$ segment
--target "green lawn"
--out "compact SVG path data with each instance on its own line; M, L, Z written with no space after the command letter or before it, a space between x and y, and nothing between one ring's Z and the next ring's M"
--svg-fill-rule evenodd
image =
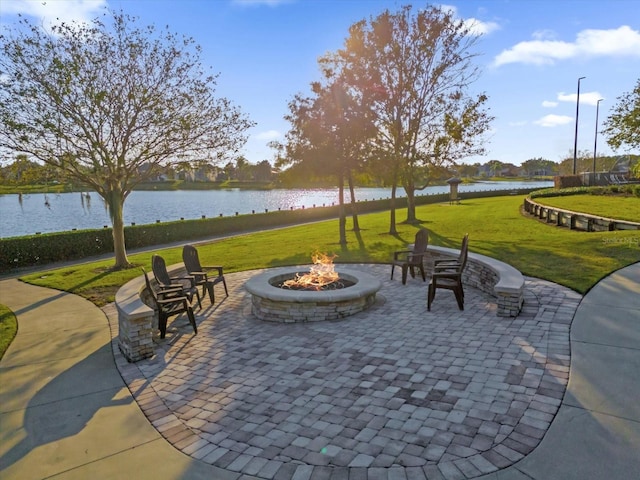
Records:
M7 306L0 304L0 359L2 358L6 350L17 333L17 321L14 314Z
M545 197L535 198L536 202L542 204L574 211L582 213L588 213L608 218L640 222L640 198L635 196L612 196L585 194L578 195L551 197Z
M613 232L578 232L545 224L519 214L524 196L508 196L465 200L460 205L436 204L417 207L417 214L422 226L430 230L429 244L458 248L464 233L470 233L469 250L496 258L512 265L526 275L547 279L583 293L610 272L640 260L639 231ZM348 246L342 249L338 243L338 221L334 220L250 234L212 242L199 248L202 264L223 264L227 273L251 269L309 263L311 254L317 250L338 255L336 263L364 262L385 263L390 261L393 251L405 248L406 244L413 241L416 225L398 224L398 235L389 235L389 212L360 216L361 232L348 231ZM30 283L69 291L85 297L100 305L113 301L115 293L122 284L141 273L139 268L115 272L109 271L112 261L108 260L28 275L21 278ZM165 257L168 265L181 263L181 248L169 248L155 251ZM129 255L130 262L150 270L151 253ZM404 219L405 211L400 209L396 218L400 221Z

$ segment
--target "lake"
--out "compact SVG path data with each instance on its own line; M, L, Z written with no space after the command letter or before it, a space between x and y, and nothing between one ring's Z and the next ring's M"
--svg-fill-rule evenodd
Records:
M328 189L283 189L261 190L230 189L220 190L136 191L131 193L125 203L124 212L125 224L149 224L161 221L207 218L240 214L261 213L265 211L284 210L328 206L338 203L338 188ZM104 203L96 192L75 193L19 194L0 195L0 238L42 233L101 228L112 225ZM552 181L534 182L481 182L459 185L459 192L515 189L520 188L546 188L554 186ZM359 201L390 198L392 191L388 188L357 188L355 198ZM445 193L449 192L449 185L428 187L419 195ZM397 197L405 196L404 189L399 189Z

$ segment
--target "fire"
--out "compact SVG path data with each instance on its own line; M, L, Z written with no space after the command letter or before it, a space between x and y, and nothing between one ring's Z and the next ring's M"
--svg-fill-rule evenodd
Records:
M335 254L330 256L323 253L317 252L311 255L313 264L308 273L302 275L296 274L295 278L283 282L282 287L286 288L306 290L320 290L325 286L339 280L339 275L334 268L333 259L337 257Z

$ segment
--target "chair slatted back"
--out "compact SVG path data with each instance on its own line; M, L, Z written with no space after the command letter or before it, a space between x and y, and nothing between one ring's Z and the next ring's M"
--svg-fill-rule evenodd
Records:
M198 253L196 248L191 245L184 245L182 254L183 258L183 262L188 273L195 272L201 272L202 268L199 259Z
M171 280L167 270L166 265L164 258L158 255L152 255L152 268L155 278L159 285L165 287L171 285Z

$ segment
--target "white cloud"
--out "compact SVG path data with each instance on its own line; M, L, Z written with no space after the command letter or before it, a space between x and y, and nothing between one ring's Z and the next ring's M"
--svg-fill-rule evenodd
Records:
M558 102L544 100L542 103L542 106L546 108L553 108L557 106L558 104Z
M561 115L550 114L543 117L533 122L535 124L544 127L554 127L572 122L575 119L572 117Z
M604 30L587 29L578 33L574 42L544 39L550 34L538 32L534 35L535 40L521 42L497 55L494 60L494 65L498 66L510 63L521 63L537 65L553 64L560 60L564 60L572 58L585 58L601 56L629 56L640 57L640 31L634 30L628 26L621 26L616 29Z
M583 104L596 106L599 99L603 99L603 96L599 92L596 91L592 92L585 92L580 94L580 103ZM577 97L577 93L565 94L564 92L560 92L557 96L558 101L576 103Z
M490 33L501 28L496 22L484 22L475 18L471 17L466 19L461 19L465 28L469 29L470 34L477 36ZM459 18L457 14L457 7L450 5L441 4L440 6L441 10L448 12L455 18Z
M255 139L265 141L269 141L277 139L282 137L281 133L276 130L269 130L267 131L261 132L255 135L254 137Z
M107 4L107 0L67 0L63 1L57 0L2 0L2 8L4 13L23 14L41 19L44 25L50 26L64 22L68 23L75 22L87 23L94 19Z

